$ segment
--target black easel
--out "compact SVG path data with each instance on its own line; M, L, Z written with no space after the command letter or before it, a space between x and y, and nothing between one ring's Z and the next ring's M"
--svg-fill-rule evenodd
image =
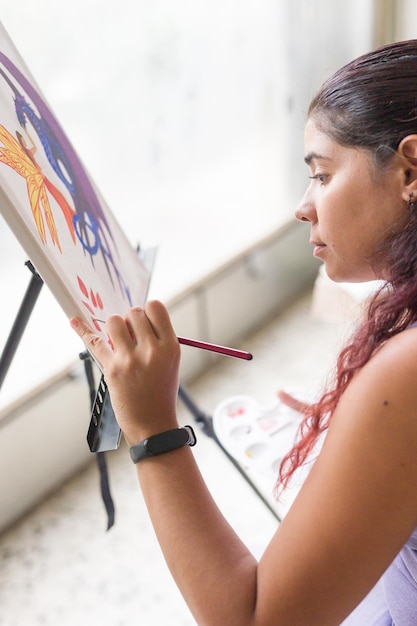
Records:
M31 314L43 285L43 281L29 260L25 264L30 270L32 274L30 281L18 312L2 353L0 360L0 390L7 374Z
M115 508L111 493L110 486L109 477L105 452L101 451L95 451L100 477L100 487L103 503L105 507L107 515L107 531L114 525L115 519ZM93 361L91 356L87 350L78 355L83 362L89 389L91 411L93 415L95 401L97 395L94 376Z
M0 390L5 379L23 335L43 285L43 280L37 272L31 262L27 261L25 264L31 272L31 278L12 327L9 334L0 358ZM100 482L102 498L106 509L108 520L108 530L114 523L115 510L110 490L106 461L104 454L99 451L96 455L100 476ZM83 353L79 356L84 360L86 374L90 389L90 399L92 406L95 399L94 378L91 360L88 353Z

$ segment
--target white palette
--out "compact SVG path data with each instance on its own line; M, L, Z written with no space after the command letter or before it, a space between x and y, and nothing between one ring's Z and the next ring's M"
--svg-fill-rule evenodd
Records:
M280 463L285 454L290 450L295 440L301 419L301 415L280 401L275 402L272 406L262 406L254 398L244 395L238 395L227 398L216 407L213 416L213 424L215 432L220 442L231 455L244 466L255 470L270 477L276 477Z

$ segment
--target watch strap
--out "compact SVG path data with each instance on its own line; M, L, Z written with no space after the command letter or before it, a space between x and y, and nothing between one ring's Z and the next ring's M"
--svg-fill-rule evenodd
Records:
M155 456L183 447L187 445L194 446L197 441L194 431L190 425L169 430L149 437L131 447L129 451L132 460L135 464L143 459Z

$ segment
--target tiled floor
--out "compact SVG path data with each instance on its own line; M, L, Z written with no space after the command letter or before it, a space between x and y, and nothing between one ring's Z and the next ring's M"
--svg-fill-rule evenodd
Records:
M123 447L108 456L113 496L116 504L116 524L109 532L105 531L105 516L100 499L97 467L93 464L63 487L18 524L0 537L0 626L129 626L133 623L145 626L190 626L194 623L163 562L136 483L134 469ZM288 310L247 340L242 347L255 355L250 363L224 358L187 390L201 409L210 414L221 400L236 394L249 394L262 403L271 404L278 388L296 388L314 392L324 380L333 356L345 332L341 323L333 324L313 318L310 313L311 294L307 294ZM260 553L276 528L276 520L215 443L201 432L195 451L199 464L217 502L233 526L254 552ZM193 423L192 418L182 404L180 408L180 421ZM260 483L268 498L273 485L262 479Z

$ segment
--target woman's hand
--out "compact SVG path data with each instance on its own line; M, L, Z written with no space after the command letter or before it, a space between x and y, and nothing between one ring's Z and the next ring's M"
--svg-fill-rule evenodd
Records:
M87 324L77 318L71 319L71 326L84 342L87 348L101 366L110 394L112 405L119 425L130 446L149 436L177 426L176 405L179 381L180 346L171 324L167 310L161 302L151 300L144 308L136 307L130 309L124 318L118 315L110 316L105 324L110 344L101 339Z

